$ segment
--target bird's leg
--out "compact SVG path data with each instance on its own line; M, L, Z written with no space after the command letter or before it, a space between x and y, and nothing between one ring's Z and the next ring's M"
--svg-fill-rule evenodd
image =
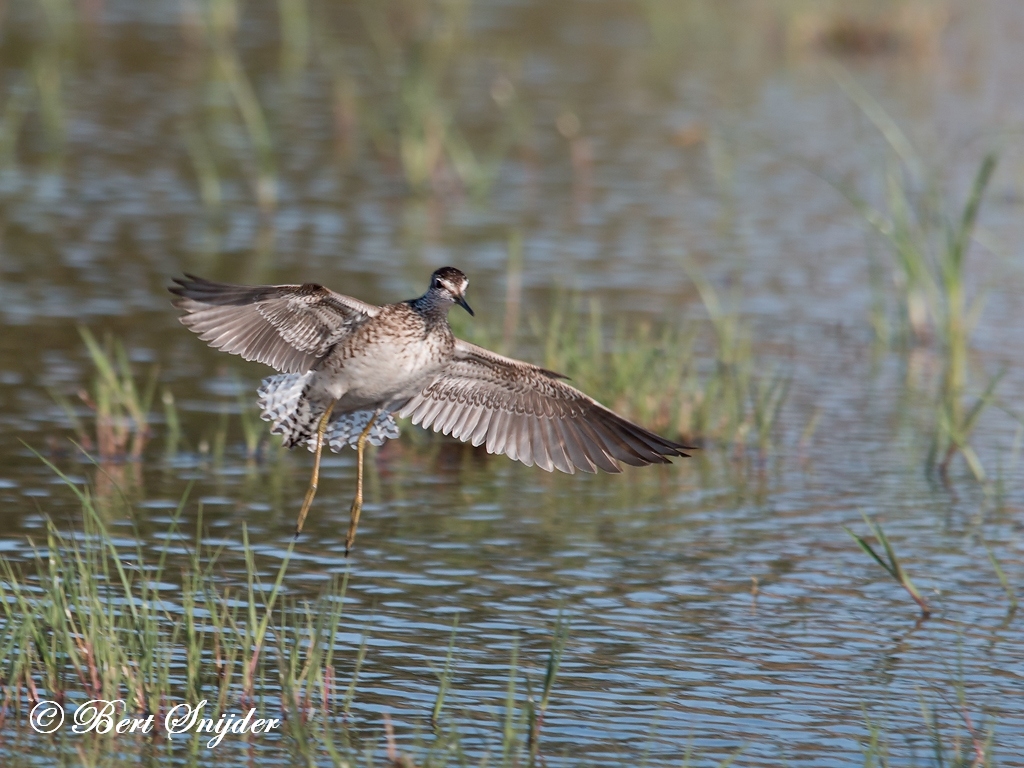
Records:
M317 428L314 466L312 475L297 522L295 533L296 538L300 534L307 514L317 491L321 458L325 432L336 401L330 404L321 418Z
M347 557L353 545L361 512L363 485L363 475L365 443L371 429L383 409L377 409L373 414L359 436L357 443L357 471L356 494L351 509L351 518L345 546L345 556Z

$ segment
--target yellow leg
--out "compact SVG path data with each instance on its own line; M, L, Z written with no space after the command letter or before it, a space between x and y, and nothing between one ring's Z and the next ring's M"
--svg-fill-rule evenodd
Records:
M379 408L372 416L358 438L357 445L357 471L356 494L351 509L351 518L345 546L345 556L347 557L354 543L362 506L364 454L365 443L370 431L381 411Z
M314 467L312 475L297 522L295 533L296 537L300 534L307 514L317 491L321 458L325 431L335 404L333 401L328 407L320 421L317 429Z

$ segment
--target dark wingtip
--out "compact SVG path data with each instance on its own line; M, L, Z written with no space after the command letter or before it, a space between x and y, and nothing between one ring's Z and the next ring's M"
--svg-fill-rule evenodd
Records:
M183 278L175 277L171 279L173 280L174 284L167 286L168 291L178 296L182 296L185 289L185 281Z
M687 453L687 451L696 451L701 449L699 445L689 445L680 443L673 441L665 441L670 442L675 451L677 456L685 458L692 458L692 453Z
M691 458L693 453L687 453L687 451L695 451L700 449L695 446L690 446L677 443L673 443L672 447L675 452L671 454L665 454L667 455L671 455L683 458Z
M568 381L571 377L548 369L542 368L537 369L543 374L548 377L553 379L564 380Z
M183 277L173 277L172 279L175 284L167 287L168 291L180 297L185 297L187 291L193 288L199 283L209 282L201 278L186 272Z
M690 458L691 454L686 452L700 450L700 446L689 445L665 438L655 434L655 435L662 444L662 447L666 449L660 452L665 456L672 456L686 458Z

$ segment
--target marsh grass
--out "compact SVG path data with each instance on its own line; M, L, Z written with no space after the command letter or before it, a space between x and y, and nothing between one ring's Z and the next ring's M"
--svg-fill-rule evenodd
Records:
M247 539L245 545L247 571L244 590L247 612L242 615L237 587L214 588L218 553L198 541L191 553L190 568L182 571L179 580L166 568L170 550L183 545L177 528L188 497L184 496L156 555L147 553L137 530L127 548L108 532L90 489L79 487L53 465L42 459L71 488L82 506L81 531L61 532L49 521L43 547L31 542L35 567L27 570L5 559L0 562L3 573L0 597L5 620L0 636L6 662L2 680L6 705L20 715L24 707L44 698L70 703L77 697L125 700L127 712L165 713L176 696L194 703L201 692L222 705L229 699L254 700L255 673L292 549L287 551L268 596L261 583ZM311 658L317 658L317 637L309 640ZM175 681L184 670L187 683L181 690Z
M23 82L15 85L8 89L2 112L2 123L0 123L0 168L7 170L13 166L16 159L19 135L30 108L31 98L30 88Z
M175 398L170 389L166 388L162 392L161 401L163 406L165 426L165 460L171 461L177 453L181 440L181 425Z
M254 408L250 396L243 391L239 394L237 403L240 423L243 435L247 458L251 460L258 455L260 448L269 437L269 424L261 419L258 410Z
M385 90L393 100L380 112L365 121L368 132L378 151L399 159L408 185L415 192L444 191L454 180L478 199L486 195L497 176L501 163L514 141L517 121L504 118L501 113L510 110L515 88L506 88L493 100L498 123L485 149L475 149L459 122L456 104L448 94L460 58L469 48L469 14L473 4L468 0L457 0L430 5L407 2L370 2L365 0L359 5L365 30L376 52L378 81L388 84Z
M976 480L985 481L986 473L970 441L981 415L993 403L1002 372L992 374L976 396L969 395L970 340L982 312L984 294L968 295L968 253L974 240L981 205L998 162L994 153L983 157L962 207L955 213L938 183L930 177L912 144L894 120L856 81L842 70L832 72L839 84L884 138L893 152L885 170L883 205L876 207L844 184L836 184L884 244L887 258L873 255L868 273L874 293L871 322L880 341L894 341L906 350L916 346L933 346L941 356L942 372L936 387L933 425L926 466L946 480L952 459L960 454ZM888 308L895 304L895 322Z
M278 162L268 117L250 78L243 67L236 43L241 8L236 0L201 0L198 4L200 22L206 49L207 61L203 87L214 94L216 104L218 92L225 92L235 107L235 116L246 139L251 155L241 158L243 167L251 180L257 204L264 213L272 212L277 205ZM187 130L186 144L199 180L203 201L209 207L219 206L220 196L215 157L211 158L201 134ZM222 109L209 115L223 128L229 117Z
M215 213L220 211L224 196L221 175L215 158L210 148L210 144L201 132L194 128L188 127L182 129L182 138L199 186L200 199L208 213Z
M1008 615L1012 616L1018 609L1018 597L1015 589L1006 574L1001 564L990 547L986 546L986 552L995 574L1007 597L1009 604Z
M67 0L38 0L37 9L45 31L40 44L34 50L30 67L31 80L35 88L37 113L41 124L46 156L46 170L52 174L58 174L63 166L68 130L68 120L65 103L66 71L74 50L79 21L75 7Z
M157 411L162 410L163 434L163 458L167 464L173 463L181 450L186 446L177 399L170 388L162 387L159 406L155 403L160 369L154 365L143 377L131 363L123 344L109 335L101 343L87 328L80 328L93 371L91 386L78 390L77 397L83 405L77 405L63 393L53 387L47 391L63 411L72 430L77 451L88 461L94 461L105 471L122 462L141 462L146 447L154 436L154 423L160 421ZM246 460L251 463L277 457L283 447L270 434L268 426L260 417L249 388L241 387L234 407L226 402L199 442L199 453L207 455L216 467L222 465L239 438Z
M762 456L768 452L781 411L788 396L791 379L777 368L764 375L756 373L761 364L753 355L750 331L739 312L740 297L734 296L727 303L699 271L689 268L688 273L699 293L713 333L715 357L715 369L703 382L704 395L699 401L705 406L702 415L705 432L739 446L746 445L748 436L752 434Z
M303 0L277 0L276 30L280 38L279 68L257 74L244 63L238 35L248 8L237 0L189 0L183 4L184 42L194 48L197 64L187 68L196 92L192 114L183 117L179 133L183 152L193 168L202 205L211 213L221 212L233 173L250 186L256 205L265 216L276 210L282 182L287 126L304 107L301 91L317 87L326 78L334 108L342 164L351 163L364 139L365 147L385 161L384 169L396 168L414 194L468 192L475 200L486 197L508 155L529 131L527 115L510 76L516 68L501 51L482 51L474 46L469 22L472 0L420 3L413 0L362 0L356 4L358 32L376 54L372 61L354 61L334 28L331 6ZM84 9L69 0L33 0L31 63L22 79L10 85L0 109L0 164L14 164L27 120L41 139L38 143L50 181L60 178L68 143L69 82L73 82L78 38L95 9ZM469 59L485 62L497 71L484 119L470 122L456 95L458 75Z
M93 428L89 429L71 402L59 392L51 389L50 394L65 412L80 444L86 451L95 448L101 461L139 460L151 435L150 416L157 383L157 368L153 367L147 380L138 380L123 345L108 335L102 345L89 330L83 327L79 329L94 370L92 388L79 390L78 396L92 414ZM165 394L165 411L173 408L173 396L168 404Z
M278 0L278 15L281 39L280 67L283 78L287 81L295 81L300 77L308 65L311 57L312 35L309 4L306 0Z
M31 152L22 148L38 146L41 151L43 176L44 190L51 193L63 169L67 146L69 122L66 105L66 91L69 72L73 69L81 23L77 9L69 0L35 0L31 4L29 17L36 31L27 66L22 76L8 82L0 114L0 168L12 169L21 157L29 158Z
M283 584L295 546L294 541L269 564L258 556L242 526L243 572L229 576L221 572L222 545L209 545L203 541L201 507L194 540L187 539L180 527L189 506L187 490L158 542L149 545L139 532L113 534L106 526L89 488L80 486L40 456L74 493L81 505L81 528L62 531L48 520L43 542L28 541L33 557L26 563L0 557L0 685L3 696L0 729L27 730L27 713L39 700L52 700L69 709L90 699L123 700L125 714L154 715L157 726L173 705L208 701L203 716L213 717L254 707L261 717L282 717L291 749L307 761L328 760L334 765L372 764L375 725L362 734L353 724L350 714L367 651L366 634L358 650L342 647L333 640L342 627L348 574L333 575L315 600L293 598ZM401 723L411 734L397 747L389 719L389 752L414 765L466 764L473 749L459 730L468 717L475 745L482 738L491 745L492 765L524 765L542 759L541 730L568 638L568 621L558 618L539 690L513 648L503 706L486 719L459 709L445 715L456 675L454 626L432 710L424 709L421 723ZM520 680L525 679L527 695L519 693ZM169 738L162 748L173 752Z
M904 588L920 609L922 618L929 618L932 614L932 609L904 569L900 561L880 524L873 521L864 513L863 519L880 547L880 552L865 539L844 526L844 530L858 545L871 558L891 577Z
M948 701L943 701L943 709L952 711L959 724L951 727L939 715L939 707L926 701L922 692L920 703L923 731L923 750L927 756L924 760L915 760L908 765L937 766L952 768L991 768L999 764L993 754L995 731L994 723L984 721L976 726L964 701L954 705ZM907 732L892 733L883 721L873 718L865 712L866 737L861 739L864 768L884 768L896 764L890 755L891 744L895 742L901 745L910 738Z
M555 628L549 656L539 694L535 693L529 677L526 678L527 689L526 710L527 747L531 764L535 763L539 755L541 731L553 688L556 681L569 635L569 622L560 612Z

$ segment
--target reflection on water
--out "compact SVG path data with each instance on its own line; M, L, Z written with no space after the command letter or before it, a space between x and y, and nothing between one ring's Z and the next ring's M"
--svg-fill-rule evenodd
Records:
M479 756L487 747L482 725L503 703L514 642L525 674L540 679L559 610L570 616L571 636L543 731L544 755L554 764L680 761L690 739L697 754L720 759L740 748L749 764L849 765L876 724L889 734L893 761L927 760L933 748L920 703L935 709L943 732L965 732L959 702L1004 761L1024 751L1021 641L985 547L991 547L1014 585L1023 571L1020 474L1010 450L1016 426L1000 409L986 412L974 441L993 481L982 488L957 464L951 489L924 476L938 353L924 348L905 355L872 345L866 226L827 177L877 197L887 145L828 73L837 61L881 101L960 200L983 152L999 139L1001 162L970 259L969 287L988 299L974 336L973 368L1008 371L999 391L1009 412L1024 378L1019 322L1022 273L1012 255L1020 238L1020 151L1021 7L998 0L925 12L913 2L890 28L873 16L832 18L823 3L480 3L470 5L280 3L297 14L282 28L275 7L216 2L12 4L0 36L4 109L0 145L0 361L0 551L17 560L43 535L45 516L71 524L79 505L22 440L93 489L115 532L128 535L125 500L134 503L141 533L156 548L188 481L211 540L223 542L226 578L243 571L242 523L271 571L288 540L309 472L309 456L252 444L240 415L265 370L208 349L178 325L164 287L181 270L239 282L315 281L371 301L407 299L442 262L469 273L477 331L502 338L507 279L521 280L521 324L511 353L541 358L540 321L569 293L598 299L608 323L706 327L687 264L741 298L759 360L791 372L792 386L774 449L765 460L712 448L676 465L603 476L553 476L415 433L373 454L358 548L347 565L342 555L355 454L326 457L320 491L285 581L292 595L315 595L331 574L349 571L345 627L338 635L338 676L347 681L364 635L369 648L352 708L353 727L378 735L386 711L405 745L428 716L456 614L459 618L450 707L464 718ZM74 429L50 389L88 416L76 394L93 375L76 324L123 338L136 371L157 367L156 414L166 387L182 417L179 450L166 451L166 425L157 422L144 461L90 465L65 441ZM912 604L854 545L841 526L862 530L861 511L879 520L938 615L919 624ZM27 750L0 745L12 759L51 763L54 756L29 738ZM270 739L252 744L260 760L288 762L286 744ZM522 272L508 269L511 233L522 236ZM197 510L189 506L183 527L191 537Z

